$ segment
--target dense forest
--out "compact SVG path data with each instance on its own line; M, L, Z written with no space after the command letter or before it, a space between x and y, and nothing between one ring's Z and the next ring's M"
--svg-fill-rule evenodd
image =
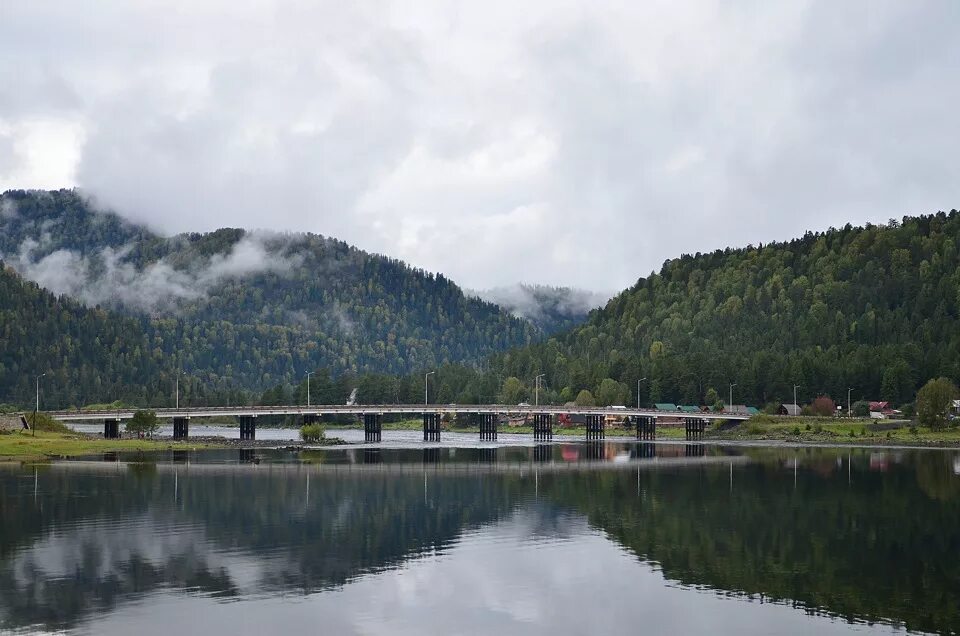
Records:
M529 320L543 333L549 335L568 330L583 323L586 319L590 311L604 305L612 294L608 294L575 288L520 283L512 286L498 287L472 293L482 299L494 303L514 315Z
M898 405L912 400L919 385L937 376L960 379L960 213L953 211L856 228L849 225L786 242L685 256L666 262L660 271L642 279L592 314L585 324L540 343L494 355L483 372L457 366L441 369L435 380L438 402L499 400L511 403L532 398L535 375L545 374L539 397L542 402L567 402L580 396L602 404L670 402L701 405L714 395L726 402L733 383L733 402L759 405L792 400L794 384L801 403L825 394L845 403L849 388L852 399L886 399ZM412 377L404 382L422 385L423 378Z
M31 404L36 373L56 376L43 384L50 408L121 399L156 405L169 404L177 371L181 370L181 395L189 404L247 400L271 403L306 401L305 372L315 370L311 390L315 403L342 403L356 387L361 403L422 401L425 370L437 370L428 383L431 402L532 402L534 377L543 373L540 402L583 401L610 404L667 402L701 404L727 398L733 383L733 402L760 405L792 400L794 384L801 403L825 394L839 400L886 399L898 405L912 400L919 385L938 375L960 380L960 213L953 211L856 228L849 225L789 241L678 257L588 315L586 323L538 342L537 328L494 305L466 295L449 280L314 234L283 235L231 230L164 238L109 213L97 212L76 192L7 192L0 203L0 252L16 270L55 293L36 288L8 269L2 272L0 378L0 402Z
M540 333L530 322L515 317L493 304L468 295L445 277L410 268L400 261L366 253L337 240L310 234L281 234L230 229L165 238L108 212L100 212L75 191L37 192L9 191L0 198L0 256L23 277L35 281L61 298L29 290L4 271L4 284L17 291L2 298L7 311L0 328L18 338L5 341L0 379L0 402L26 403L34 374L50 370L60 374L56 388L50 383L50 404L60 406L117 399L160 398L155 387L165 385L164 396L170 396L170 378L180 369L196 389L220 396L231 387L257 389L301 377L308 370L327 367L336 375L372 371L398 373L449 364L477 364L495 352L534 341ZM59 340L57 334L91 334L116 319L114 346L123 350L124 360L103 359L108 351L75 352L73 339ZM26 303L70 308L58 324L16 308ZM43 338L33 325L39 319L49 328ZM77 365L94 366L96 379Z

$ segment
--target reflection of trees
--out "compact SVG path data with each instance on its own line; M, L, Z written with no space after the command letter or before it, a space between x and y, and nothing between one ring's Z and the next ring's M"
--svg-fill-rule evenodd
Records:
M800 603L813 611L823 611L852 620L883 620L901 623L910 629L944 632L960 631L960 613L954 593L960 588L960 563L954 558L960 545L960 502L955 493L957 479L935 455L925 454L915 467L896 466L886 475L857 471L848 486L846 471L829 478L802 470L794 490L793 474L773 464L754 464L737 471L732 491L727 470L711 469L669 473L650 473L636 474L600 473L578 478L541 480L540 492L587 515L589 521L645 560L659 564L666 578L688 584ZM928 479L937 486L931 491L922 482Z
M0 502L3 512L0 539L0 627L20 627L39 624L52 629L68 628L90 615L163 589L231 596L239 592L230 574L230 559L221 555L237 553L263 562L256 592L296 590L307 592L342 584L363 573L396 566L417 553L444 550L464 529L499 519L513 508L518 482L482 476L463 478L440 478L392 474L357 476L311 475L308 497L305 472L283 469L250 470L246 468L216 473L159 474L141 467L118 475L53 470L41 472L39 500L14 493L26 483L23 474L0 473ZM53 552L68 552L71 557L67 572L51 572L37 564L51 534L67 535ZM160 560L148 556L157 542L187 526L190 540L162 551ZM54 502L41 493L58 493ZM80 531L92 526L105 531Z
M787 601L845 618L901 622L910 629L960 631L960 613L951 594L960 587L960 564L952 557L960 546L960 498L956 478L940 454L905 456L906 463L892 463L883 474L854 469L849 485L845 465L837 469L836 456L820 452L804 460L794 489L793 470L776 454L756 455L757 463L736 469L732 490L726 466L660 471L541 473L536 483L513 474L452 475L444 472L396 472L389 470L393 458L386 454L383 472L319 472L266 465L209 471L181 467L176 480L169 469L123 468L116 474L52 469L39 472L39 497L32 498L33 473L0 472L0 628L39 625L54 629L70 627L90 616L163 589L228 597L295 590L304 593L341 585L364 573L394 567L418 555L446 549L464 530L503 519L523 501L531 534L558 536L569 532L568 513L580 515L643 559L658 564L668 580ZM257 580L245 582L233 575L237 557L257 560ZM50 568L50 552L71 556L58 573Z

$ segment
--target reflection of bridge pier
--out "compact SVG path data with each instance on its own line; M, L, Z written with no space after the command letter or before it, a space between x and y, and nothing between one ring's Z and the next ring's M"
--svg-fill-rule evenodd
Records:
M603 460L605 457L605 442L595 441L585 444L583 455L584 459L589 460Z
M649 443L640 443L642 444L637 444L634 453L633 457L647 459L656 457L656 445Z
M423 413L423 441L440 441L441 414L437 412L432 413Z
M440 454L440 449L436 447L432 447L428 448L424 448L422 452L422 464L436 464L439 462Z
M364 419L365 442L380 442L382 437L382 416L378 413L364 413L363 417Z
M363 464L378 464L382 463L382 456L380 448L365 448L363 451Z
M482 448L478 449L478 459L480 463L491 464L496 462L498 449L495 447L489 447L487 448Z
M685 457L705 457L705 446L700 444L686 444L685 447Z
M534 446L533 455L533 460L536 462L547 462L552 460L552 454L553 446L544 444Z
M656 438L656 418L652 416L635 416L636 432L636 439L653 440Z

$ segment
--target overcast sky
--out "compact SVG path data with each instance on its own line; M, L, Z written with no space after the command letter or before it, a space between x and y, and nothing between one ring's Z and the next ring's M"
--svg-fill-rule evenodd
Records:
M943 1L679 2L332 2L233 0L55 2L0 0L0 189L81 187L118 212L167 233L230 226L315 231L440 272L473 289L525 281L610 290L625 287L678 254L789 238L816 229L960 207L960 1Z

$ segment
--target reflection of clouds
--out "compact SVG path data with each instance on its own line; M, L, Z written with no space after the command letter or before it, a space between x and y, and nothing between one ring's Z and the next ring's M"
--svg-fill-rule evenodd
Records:
M442 554L429 554L406 563L399 569L367 574L342 587L306 596L269 596L239 603L211 604L206 600L163 593L152 598L149 605L128 606L99 618L89 626L96 634L129 634L133 624L140 636L194 633L215 628L216 633L274 633L279 625L288 633L389 634L420 636L427 634L636 634L731 633L826 634L860 632L895 633L894 629L883 626L852 625L822 617L813 617L784 605L760 604L740 598L721 598L711 593L666 585L660 573L638 561L578 518L565 523L570 536L562 541L529 540L530 508L524 507L509 519L464 534Z

